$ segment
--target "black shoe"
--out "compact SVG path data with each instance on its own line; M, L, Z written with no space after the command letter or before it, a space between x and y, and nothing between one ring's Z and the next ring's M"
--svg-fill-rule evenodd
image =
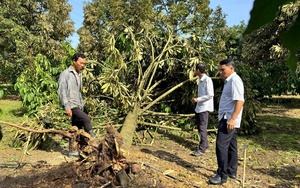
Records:
M200 156L205 154L205 153L199 150L196 151L190 154L193 156Z
M228 174L228 177L232 179L236 179L236 175L232 175Z
M217 175L214 177L209 179L209 182L214 185L219 185L227 182L227 178L223 178L219 175Z

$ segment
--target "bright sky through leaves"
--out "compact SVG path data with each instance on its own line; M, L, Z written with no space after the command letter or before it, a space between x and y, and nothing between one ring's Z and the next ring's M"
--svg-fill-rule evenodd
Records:
M214 9L216 8L216 6L220 5L223 11L227 16L226 17L227 24L229 27L231 26L240 24L241 21L245 21L246 25L247 24L250 18L250 12L252 8L254 0L211 0L210 7ZM91 1L91 0L70 0L68 1L73 7L71 14L71 19L74 21L75 25L75 30L79 29L81 27L83 20L83 3ZM79 37L76 32L68 39L72 41L71 44L75 49L79 42Z

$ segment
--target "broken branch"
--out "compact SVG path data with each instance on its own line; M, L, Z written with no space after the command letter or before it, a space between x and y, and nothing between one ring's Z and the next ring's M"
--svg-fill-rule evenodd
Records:
M69 132L57 130L51 129L37 130L28 128L15 124L7 122L1 121L0 120L0 124L3 124L11 126L25 131L36 133L41 133L39 134L46 133L52 133L59 134L66 137L71 138L72 138L71 134Z

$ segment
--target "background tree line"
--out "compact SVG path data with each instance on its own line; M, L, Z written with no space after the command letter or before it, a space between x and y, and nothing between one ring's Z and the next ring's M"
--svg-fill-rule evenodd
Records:
M281 36L298 21L299 1L280 1L276 9L272 10L275 14L274 18L255 24L255 11L266 7L268 2L261 2L255 1L249 25L242 24L231 27L226 26L226 17L219 6L214 11L209 6L209 0L156 0L152 1L144 0L114 0L94 0L85 4L83 26L78 32L81 40L77 50L72 48L66 38L74 32L74 25L69 16L71 7L66 0L36 0L32 1L2 0L0 4L1 9L0 16L0 63L0 84L13 84L29 114L35 114L39 120L50 120L52 127L61 128L68 125L68 121L60 109L57 92L57 80L61 71L71 65L71 57L76 50L87 54L89 64L84 73L84 83L83 93L85 97L86 107L94 120L95 124L104 124L108 121L115 124L122 123L121 133L130 140L135 129L140 125L148 123L159 123L166 122L173 126L183 128L187 125L192 125L188 118L168 120L156 112L174 114L193 114L194 106L190 99L196 95L196 80L194 76L194 66L199 62L205 62L208 68L208 74L214 78L216 110L222 87L222 83L218 78L217 66L219 61L227 57L233 58L237 65L237 71L244 81L246 101L241 133L251 134L259 131L259 124L254 120L260 109L259 98L266 96L289 94L298 94L300 86L298 59L298 52L288 46L284 48L283 44L291 44L287 42L282 43ZM295 54L296 61L286 65L286 61L289 57L289 51ZM0 96L8 93L5 89L0 89Z

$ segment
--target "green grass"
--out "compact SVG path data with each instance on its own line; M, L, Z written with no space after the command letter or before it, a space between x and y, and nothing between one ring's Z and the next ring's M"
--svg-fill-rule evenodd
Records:
M1 121L3 121L13 123L22 123L25 119L26 121L26 117L23 116L26 111L25 110L22 106L20 101L14 100L0 100L0 117Z
M25 111L21 104L21 102L16 100L0 100L0 119L1 121L20 125L23 122L27 119L24 115ZM4 148L9 147L12 145L12 141L15 135L16 131L16 129L8 125L4 124L0 124L0 131L1 129L0 136L0 148Z
M16 100L0 100L0 120L4 122L20 125L25 122L28 122L29 119L25 116L24 115L26 111L25 110L22 106L20 101ZM22 148L23 141L21 141L18 139L14 139L17 134L20 136L19 130L18 129L8 125L4 124L0 124L0 149L3 148L8 148L12 147L17 148ZM66 143L66 141L61 139L61 136L57 135L47 135L44 141L39 144L39 149L48 150L50 148L54 150L61 150L60 147Z
M267 115L262 115L258 116L258 123L262 126L263 131L257 135L252 135L247 138L251 140L255 143L260 144L263 148L267 149L271 149L291 151L300 151L300 142L299 138L300 132L300 118L296 118L282 117Z
M300 133L300 96L286 96L278 97L278 96L271 99L266 99L262 101L262 113L257 115L257 123L261 128L261 132L255 135L241 137L244 142L248 142L256 148L260 148L263 150L272 150L285 151L295 153L300 153L300 141L299 137Z

